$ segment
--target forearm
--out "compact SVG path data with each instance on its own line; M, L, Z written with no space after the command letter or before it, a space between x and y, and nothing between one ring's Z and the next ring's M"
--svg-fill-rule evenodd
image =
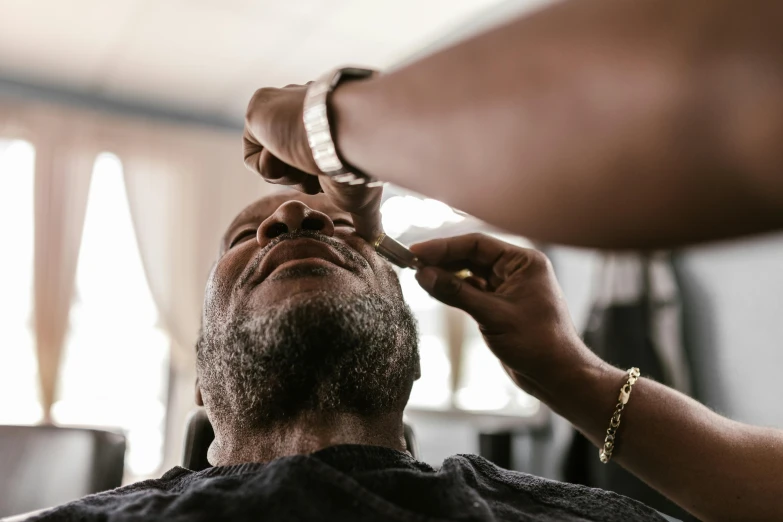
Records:
M629 402L623 412L613 459L684 508L706 521L725 520L783 520L783 431L743 425L720 416L690 398L648 379L640 379L633 388ZM602 446L619 391L628 376L624 371L607 366L597 367L565 381L555 392L543 397L555 411L567 418L597 446Z
M739 3L713 0L682 2L678 0L584 0L562 3L373 80L343 85L334 95L338 146L352 165L383 179L440 199L506 229L541 240L605 247L652 247L769 229L783 225L783 182L778 174L783 167L779 143L783 135L783 38L776 25L783 13L780 2Z
M412 246L413 251L426 266L415 276L423 289L441 302L462 309L476 320L487 345L516 384L570 421L596 445L602 445L627 373L604 362L584 344L577 334L551 264L541 252L520 248L483 235L471 234L454 238L437 239ZM743 425L722 417L677 392L644 378L637 380L622 414L613 458L675 502L705 520L783 520L783 432ZM482 289L457 279L447 268L469 266L476 274L489 274L489 284Z

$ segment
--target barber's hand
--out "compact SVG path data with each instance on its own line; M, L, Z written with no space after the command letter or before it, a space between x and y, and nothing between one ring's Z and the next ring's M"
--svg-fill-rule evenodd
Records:
M422 287L434 297L444 303L464 310L476 320L489 347L500 360L511 377L526 392L543 399L549 394L552 386L589 365L604 364L581 341L575 329L551 265L545 255L535 250L520 248L482 234L471 234L457 237L433 240L415 245L410 248L427 267L419 270L416 277ZM452 272L464 268L470 269L474 276L465 280L456 277Z
M382 196L382 187L369 188L363 185L350 185L336 182L322 174L315 163L308 143L303 121L303 105L307 86L290 85L282 89L268 88L256 90L247 108L243 140L245 165L271 183L286 185L308 194L325 193L339 209L352 213L358 233L372 242L381 230L379 210Z

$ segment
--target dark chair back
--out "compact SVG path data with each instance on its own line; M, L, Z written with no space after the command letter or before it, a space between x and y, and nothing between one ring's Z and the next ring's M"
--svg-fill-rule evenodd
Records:
M196 408L189 416L187 420L185 439L183 450L182 466L193 471L199 471L211 467L207 459L207 455L208 449L215 437L213 428L208 418L204 408Z
M183 452L182 466L190 470L199 471L211 467L207 459L208 448L214 439L214 431L203 407L197 408L190 415L187 421L185 440ZM412 427L406 422L404 426L404 434L407 448L414 458L418 458L418 447Z
M88 495L120 486L122 482L126 444L125 438L122 434L94 429L47 426L0 426L0 517L8 516L54 506Z

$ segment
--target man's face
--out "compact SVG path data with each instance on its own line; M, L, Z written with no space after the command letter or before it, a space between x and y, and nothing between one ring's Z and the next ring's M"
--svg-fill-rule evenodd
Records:
M198 370L202 397L214 425L247 427L285 421L305 411L341 411L369 415L403 410L414 379L418 377L418 357L415 320L404 302L396 275L390 265L376 254L372 247L355 233L350 215L332 206L324 195L311 196L287 192L261 199L241 212L225 233L218 262L211 273L206 290L202 335L198 346Z
M325 291L358 294L381 292L401 296L397 279L389 264L376 254L373 247L355 233L351 215L335 208L324 195L307 195L287 191L282 193L260 199L243 210L228 228L221 241L220 256L208 283L205 306L207 313L235 313L240 310L257 311L278 304L282 301L307 299L309 294Z

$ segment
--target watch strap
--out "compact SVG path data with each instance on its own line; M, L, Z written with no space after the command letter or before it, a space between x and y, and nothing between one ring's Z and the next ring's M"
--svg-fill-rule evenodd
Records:
M308 141L315 163L323 173L336 181L354 185L367 184L373 186L382 184L349 164L341 157L334 142L333 127L330 123L329 101L331 93L341 82L368 78L377 72L370 69L355 67L343 67L330 71L309 85L304 100L303 119Z

